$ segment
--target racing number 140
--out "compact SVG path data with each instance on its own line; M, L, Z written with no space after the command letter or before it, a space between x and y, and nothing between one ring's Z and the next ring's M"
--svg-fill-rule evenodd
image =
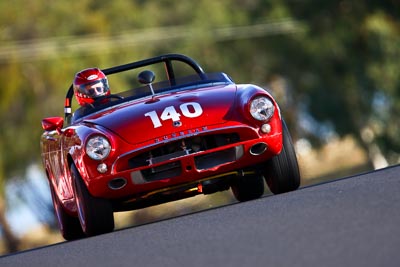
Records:
M180 113L176 110L174 106L169 106L164 109L160 117L158 115L155 111L151 111L147 113L144 114L144 116L149 117L152 121L154 128L157 128L162 126L162 125L161 121L165 121L170 119L174 122L180 120L180 116L182 115L189 118L195 118L200 116L203 112L202 108L199 103L193 102L187 102L189 103L184 103L179 106Z

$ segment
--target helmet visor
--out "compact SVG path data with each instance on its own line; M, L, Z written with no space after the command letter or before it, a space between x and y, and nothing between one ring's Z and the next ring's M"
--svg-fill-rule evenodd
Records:
M91 98L96 98L102 96L104 96L109 90L107 79L100 79L102 80L97 80L92 82L80 85L79 88L80 93L81 93Z

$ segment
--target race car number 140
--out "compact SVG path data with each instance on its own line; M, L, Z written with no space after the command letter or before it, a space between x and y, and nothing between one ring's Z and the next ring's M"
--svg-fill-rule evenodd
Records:
M169 106L164 109L160 116L159 117L156 111L151 111L144 114L144 116L149 117L150 117L151 120L155 129L162 126L162 121L172 120L174 122L179 121L181 115L188 118L195 118L200 116L203 112L203 110L200 104L195 102L187 102L189 103L184 103L179 106L179 110L178 110L173 106Z

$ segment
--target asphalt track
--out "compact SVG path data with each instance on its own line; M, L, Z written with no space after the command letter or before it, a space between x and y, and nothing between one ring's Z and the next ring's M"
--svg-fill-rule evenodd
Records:
M144 225L121 230L108 234L71 242L66 242L1 257L0 266L126 266L310 266L400 266L400 165L376 171L303 188L297 191L275 196L267 195L260 199L244 203L237 203Z

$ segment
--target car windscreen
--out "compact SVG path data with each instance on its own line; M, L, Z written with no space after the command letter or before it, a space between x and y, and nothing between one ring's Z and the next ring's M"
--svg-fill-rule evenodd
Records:
M168 93L172 92L188 90L219 85L230 84L234 82L232 80L227 74L220 72L216 73L206 73L201 76L197 74L192 75L178 78L176 79L158 82L154 83L151 85L156 95L164 93ZM124 92L118 93L119 96L126 98L130 100L139 98L151 95L152 93L149 85L145 85L140 87L129 90Z

